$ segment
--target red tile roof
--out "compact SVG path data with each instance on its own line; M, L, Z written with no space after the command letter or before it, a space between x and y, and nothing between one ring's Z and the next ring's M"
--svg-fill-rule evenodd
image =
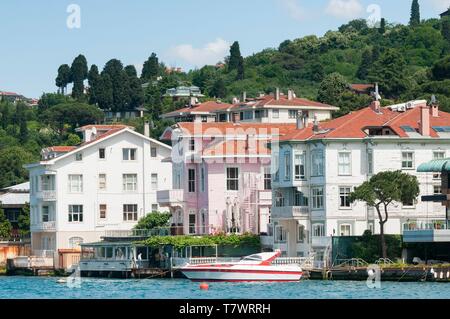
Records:
M77 148L76 146L54 146L47 148L47 149L52 152L62 153L66 153L71 151Z
M280 98L278 101L273 95L265 95L264 97L258 98L253 101L249 103L242 103L234 105L233 109L241 107L247 107L245 106L256 107L278 106L283 107L281 106L293 107L309 107L321 109L321 108L326 109L338 109L337 107L330 105L314 101L308 100L309 99L295 97L290 100L289 101L288 96L284 95L280 96Z
M419 130L420 115L420 107L416 107L403 112L392 111L388 108L382 108L380 113L375 112L370 106L360 110L330 121L319 123L319 134L314 134L312 125L300 130L296 130L284 136L280 137L280 141L320 139L329 138L363 138L368 136L363 129L370 127L388 127L398 136L402 138L409 138L408 134L400 126L409 126L417 131ZM433 117L430 113L430 127L437 126L450 126L450 113L440 111L438 117ZM440 137L432 128L429 135L435 138Z
M350 84L350 88L356 91L361 92L367 92L371 89L373 89L376 87L372 84Z
M223 103L215 101L209 101L194 106L192 107L187 107L168 113L164 114L163 117L175 117L180 115L180 113L184 113L189 114L194 112L198 112L207 113L225 109L232 107L232 105L231 104Z
M82 131L94 128L94 127L98 130L104 131L108 130L128 128L133 128L129 126L121 124L105 125L97 125L93 124L95 125L88 125L78 128L77 131Z

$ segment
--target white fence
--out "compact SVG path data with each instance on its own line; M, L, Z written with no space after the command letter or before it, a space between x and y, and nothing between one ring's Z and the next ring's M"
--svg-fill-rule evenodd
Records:
M53 258L43 257L32 256L32 257L25 256L21 256L13 259L13 263L15 268L28 268L26 269L35 268L53 268L54 265Z

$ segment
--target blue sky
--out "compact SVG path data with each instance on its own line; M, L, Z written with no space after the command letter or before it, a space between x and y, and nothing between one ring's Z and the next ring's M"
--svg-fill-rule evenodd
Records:
M0 90L17 92L30 97L39 97L43 92L55 92L54 80L58 66L64 63L70 64L75 56L81 53L87 57L89 64L96 64L101 68L110 58L119 58L125 65L132 64L139 68L152 52L156 52L162 61L171 66L180 66L186 69L214 63L228 54L228 47L233 41L238 40L243 54L248 55L269 47L277 47L282 41L311 34L322 35L329 30L333 30L349 20L360 17L366 18L379 11L388 21L406 23L409 18L411 0L313 0L154 0L131 0L127 1L111 0L41 0L37 1L21 0L1 0L0 5ZM436 17L450 5L450 0L420 0L422 18ZM70 14L66 11L71 3L79 6L81 28L67 28L67 20ZM375 11L367 12L372 7Z

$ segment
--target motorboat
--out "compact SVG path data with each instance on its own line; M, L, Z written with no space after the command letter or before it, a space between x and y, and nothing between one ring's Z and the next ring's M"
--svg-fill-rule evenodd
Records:
M189 279L193 281L214 281L237 282L252 282L256 281L275 282L288 282L299 281L302 277L303 273L301 268L298 264L284 265L279 265L273 264L274 260L282 255L280 251L269 252L251 255L243 258L237 262L224 263L192 264L188 264L180 268L180 271Z

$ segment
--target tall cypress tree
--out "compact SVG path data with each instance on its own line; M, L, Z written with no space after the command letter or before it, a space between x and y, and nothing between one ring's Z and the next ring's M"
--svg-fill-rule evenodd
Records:
M113 59L107 62L102 73L109 75L111 81L113 93L113 104L112 111L122 111L129 110L130 106L129 83L127 74L124 69L122 64L118 59Z
M229 59L228 66L229 71L236 70L238 69L240 61L241 55L239 42L235 41L230 48L230 55Z
M412 3L411 10L410 25L412 26L416 26L420 24L420 6L418 0L413 0Z
M26 116L25 110L26 106L22 103L17 104L17 111L16 109L19 126L19 139L21 143L25 143L27 141L28 137L28 130Z
M244 60L242 56L240 56L238 61L237 72L237 80L243 80L245 76L245 73Z
M380 34L384 34L386 31L386 22L385 18L382 18L380 22L380 26L379 30Z
M92 65L90 69L88 74L89 94L89 103L92 104L97 104L98 102L97 96L97 92L99 89L100 80L100 76L98 68L96 65Z
M156 53L152 53L148 60L144 63L141 78L144 80L150 80L158 76L159 74L159 61L157 56Z
M82 55L77 56L72 63L71 69L71 73L73 84L72 97L76 99L82 98L84 94L84 80L87 79L88 73L88 67L86 58Z
M450 45L450 17L444 17L442 20L441 33L444 38L445 39L446 39L448 45Z
M69 65L65 64L62 64L58 69L58 73L57 77L55 81L56 86L60 89L61 94L65 95L64 94L67 86L71 81L71 69Z
M144 96L143 89L141 83L141 82L137 76L137 72L135 67L133 65L129 65L124 68L124 70L128 78L128 86L130 102L129 106L132 110L133 109L142 105L144 101Z
M373 62L373 53L371 49L370 48L366 48L363 52L362 54L361 63L357 71L357 77L362 80L366 79L369 72L369 70Z

